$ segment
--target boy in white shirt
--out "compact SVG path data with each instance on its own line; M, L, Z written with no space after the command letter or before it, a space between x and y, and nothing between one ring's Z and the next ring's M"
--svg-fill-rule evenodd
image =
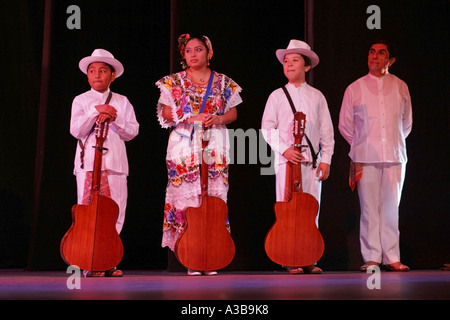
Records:
M139 125L136 119L133 106L125 96L110 91L110 84L123 73L124 67L111 53L103 49L95 49L91 55L80 60L79 65L80 70L87 75L91 90L75 97L72 104L70 127L70 133L78 140L74 164L74 174L76 175L78 204L89 204L91 187L93 166L96 140L92 130L96 122L100 123L109 120L109 129L107 138L104 143L104 147L109 150L102 157L102 179L101 191L105 195L110 197L119 205L119 214L115 229L120 234L124 223L128 192L127 191L128 161L126 152L125 141L130 141L139 133ZM122 271L115 268L104 272L92 273L92 276L122 276ZM105 104L110 93L112 94L109 102Z
M311 147L299 149L293 146L294 140L292 125L294 115L287 97L282 88L273 91L267 101L262 120L262 132L265 139L275 152L276 196L276 201L286 201L289 197L285 192L287 161L296 164L301 163L302 182L303 192L313 195L320 204L322 181L326 180L330 173L330 166L334 148L334 132L331 118L326 100L322 93L306 83L306 72L315 67L319 62L319 58L306 42L291 39L287 49L278 49L276 53L278 59L283 65L284 74L288 80L286 88L293 101L296 111L303 112L306 116L305 134L311 142ZM322 273L321 269L313 264L309 266L288 266L289 274L310 273ZM302 144L306 144L306 140L302 140ZM318 222L318 216L317 212L316 225Z

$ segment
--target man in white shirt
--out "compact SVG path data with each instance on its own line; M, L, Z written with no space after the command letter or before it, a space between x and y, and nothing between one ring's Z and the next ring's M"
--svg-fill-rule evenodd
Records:
M399 232L398 228L399 206L404 179L407 159L406 148L406 138L412 130L412 110L410 94L407 85L401 80L388 72L389 67L395 62L396 58L394 47L386 40L378 39L373 42L369 50L368 59L369 74L357 80L346 89L341 107L339 121L339 130L341 134L350 145L350 156L353 165L363 171L355 173L358 177L357 186L361 208L360 231L361 252L364 262L361 272L383 263L389 271L406 271L410 269L400 262ZM356 182L351 176L351 185Z
M282 88L273 91L267 100L262 120L262 134L267 142L275 152L276 196L276 201L286 201L285 192L287 161L296 164L301 163L302 184L303 192L313 195L320 204L322 182L328 178L332 156L334 151L334 130L326 99L321 92L306 83L306 73L320 62L316 53L312 51L307 43L297 40L291 40L287 48L276 51L277 58L283 65L283 70L288 82L285 87L291 98L297 112L303 112L306 116L305 134L310 140L313 150L309 147L298 148L293 146L295 138L292 130L294 115L287 97ZM308 266L289 268L289 274L302 273L318 273L322 271L318 266ZM307 145L306 138L301 143ZM318 221L319 212L317 213L316 224ZM313 161L316 154L317 160Z

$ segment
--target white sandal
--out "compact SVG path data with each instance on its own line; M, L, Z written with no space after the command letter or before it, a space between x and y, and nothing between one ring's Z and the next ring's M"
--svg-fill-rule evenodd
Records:
M191 276L197 276L201 275L201 272L199 271L188 269L187 272L188 275Z

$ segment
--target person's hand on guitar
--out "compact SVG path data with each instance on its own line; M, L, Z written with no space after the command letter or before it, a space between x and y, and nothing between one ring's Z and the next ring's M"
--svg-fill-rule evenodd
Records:
M300 153L299 149L293 146L289 148L283 153L283 156L290 162L294 164L298 164L301 162L302 158L301 151Z
M101 113L97 116L97 120L99 123L103 123L103 122L108 120L113 121L117 118L117 110L113 107L111 105L103 104L104 105L99 105L95 106L96 110Z
M298 148L294 147L289 147L283 154L284 157L290 162L294 164L299 164L302 160L302 156ZM324 181L329 177L330 171L330 165L325 163L320 163L316 171L317 179L320 181Z
M204 126L207 128L214 126L212 125L217 125L221 124L220 119L218 115L208 114L207 115L205 119Z

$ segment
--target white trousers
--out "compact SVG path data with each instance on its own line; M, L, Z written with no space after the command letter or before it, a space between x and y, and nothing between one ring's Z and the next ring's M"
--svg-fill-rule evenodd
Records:
M116 223L116 229L119 235L124 225L127 202L128 191L127 186L127 175L114 172L108 170L107 178L108 176L108 184L110 189L111 197L118 205L119 211L118 219ZM77 198L78 204L82 204L83 198L84 188L86 175L84 171L76 175L77 187Z
M398 226L399 214L399 206L405 174L406 164L377 163L379 164L364 164L362 178L357 182L357 187L359 196L361 213L360 224L360 239L361 251L364 262L373 261L380 263L389 264L400 261L399 232Z

